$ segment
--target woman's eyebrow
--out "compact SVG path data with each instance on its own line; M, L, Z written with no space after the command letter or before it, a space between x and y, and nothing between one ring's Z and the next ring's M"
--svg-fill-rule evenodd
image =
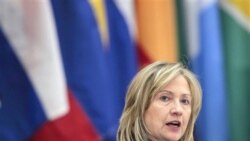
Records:
M164 93L165 91L165 93L173 95L174 93L172 91L166 90L160 90L159 93Z
M192 98L191 94L182 94L182 97L188 97Z
M159 93L164 93L164 92L168 94L173 95L174 93L174 92L167 90L160 90ZM192 97L190 93L184 93L180 95L187 97Z

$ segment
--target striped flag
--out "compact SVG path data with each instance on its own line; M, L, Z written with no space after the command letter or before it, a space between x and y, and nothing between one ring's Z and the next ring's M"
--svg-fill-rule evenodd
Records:
M186 23L187 35L188 49L191 59L192 69L197 75L201 83L203 91L203 100L201 112L197 123L196 132L196 139L204 141L228 141L228 127L227 106L226 99L224 70L222 46L222 40L220 30L219 14L218 3L216 0L206 0L198 1L186 0L185 3Z
M0 59L0 91L1 95L0 120L0 140L16 141L17 140L37 140L41 141L46 140L99 140L99 136L91 124L88 118L71 93L66 81L55 25L52 9L49 1L11 0L4 0L0 2L0 42L1 46Z

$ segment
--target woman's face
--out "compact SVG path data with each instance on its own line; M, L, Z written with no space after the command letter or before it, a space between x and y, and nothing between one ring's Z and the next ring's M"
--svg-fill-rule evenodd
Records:
M191 115L191 105L192 99L190 89L187 80L181 75L179 75L168 84L164 89L157 93L153 99L152 103L150 104L148 109L145 111L144 118L146 126L150 133L150 136L153 141L176 141L180 139L184 134Z

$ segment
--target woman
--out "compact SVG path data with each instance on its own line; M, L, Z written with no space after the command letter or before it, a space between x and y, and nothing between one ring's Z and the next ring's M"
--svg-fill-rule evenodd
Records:
M124 110L121 117L117 135L117 140L120 141L193 141L193 133L194 125L201 107L201 90L200 85L194 74L187 69L180 63L155 62L141 70L135 77L131 83L128 90Z

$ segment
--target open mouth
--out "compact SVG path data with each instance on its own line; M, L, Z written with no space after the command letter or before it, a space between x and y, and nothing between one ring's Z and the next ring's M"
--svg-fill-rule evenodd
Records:
M179 127L181 126L181 122L179 121L169 121L171 122L167 122L166 125L170 127L180 128Z

